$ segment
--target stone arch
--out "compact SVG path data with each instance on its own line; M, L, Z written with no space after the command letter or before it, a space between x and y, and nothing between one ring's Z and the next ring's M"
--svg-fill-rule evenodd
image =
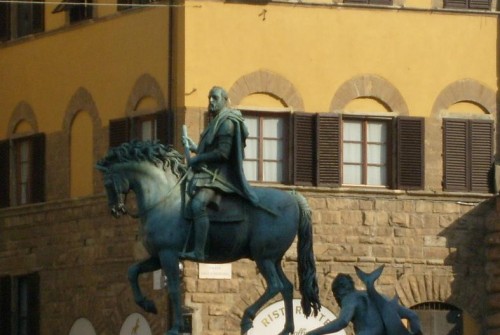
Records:
M448 303L458 307L463 310L467 311L472 316L478 318L481 314L481 299L472 299L470 294L465 293L466 287L460 290L465 292L454 293L453 286L455 280L454 276L450 274L446 275L420 274L408 274L401 277L395 287L396 293L404 306L409 307L422 303L435 301Z
M99 116L97 108L92 96L85 88L81 87L77 89L77 90L70 100L69 104L68 104L63 122L63 132L69 136L70 131L72 122L78 112L84 110L89 113L93 123L94 131L101 128L101 120Z
M233 105L237 105L241 102L243 98L251 94L258 93L265 93L270 94L282 100L286 106L293 108L294 111L304 111L304 105L303 100L299 93L292 83L287 79L280 75L266 70L259 70L243 76L238 79L231 87L228 92L228 95Z
M34 134L38 132L38 123L34 112L31 106L27 102L23 101L17 105L12 114L8 124L7 135L9 137L13 137L15 129L19 122L24 121L28 122L33 130Z
M399 90L387 80L377 75L366 74L355 77L342 84L336 92L331 102L329 111L332 112L343 110L348 103L354 99L359 98L373 98L387 106L391 112L394 112L400 115L409 115L408 107Z
M463 79L454 82L445 87L439 94L434 103L432 110L432 116L439 120L441 111L458 102L469 102L477 104L483 108L486 112L488 114L495 117L497 109L496 99L496 95L494 91L477 81L472 79Z
M254 263L248 260L238 262L244 263L245 269L250 269L255 268L255 272L251 271L246 272L244 277L232 280L238 280L238 285L237 294L228 312L228 317L230 324L239 325L246 309L264 294L267 286L265 280L259 272ZM329 272L324 275L318 275L317 278L319 290L319 295L322 305L338 316L340 311L339 307L335 300L331 291L331 284L334 279L334 273ZM299 283L299 274L297 273L296 262L283 260L283 268L288 279L293 283ZM257 315L266 307L275 302L283 299L282 295L278 294L264 305L256 314ZM294 251L296 248L296 242L294 242L286 253L294 260L297 256ZM324 273L330 270L319 265L315 273ZM294 294L294 298L301 298L301 294ZM237 273L239 271L233 268L233 271Z
M125 110L127 116L135 116L134 112L137 106L141 99L147 96L152 98L156 100L158 106L158 110L163 110L167 108L166 101L162 92L161 88L159 84L155 78L148 74L143 74L138 78L133 87L128 99Z

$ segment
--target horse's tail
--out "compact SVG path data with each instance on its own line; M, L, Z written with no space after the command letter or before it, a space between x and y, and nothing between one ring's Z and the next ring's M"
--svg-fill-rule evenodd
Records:
M300 218L298 232L298 242L297 246L298 258L299 289L302 297L301 304L303 312L307 318L313 312L315 317L321 308L319 296L319 289L316 274L316 269L313 248L313 237L311 211L306 199L298 193L294 192L293 194L295 197L299 207L300 213Z

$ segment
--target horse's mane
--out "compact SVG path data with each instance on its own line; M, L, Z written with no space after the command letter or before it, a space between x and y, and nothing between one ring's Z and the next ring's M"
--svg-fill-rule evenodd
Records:
M172 172L178 177L182 176L187 171L187 167L183 162L183 156L170 145L166 146L156 141L144 141L133 140L133 141L124 143L116 147L110 148L104 158L98 161L97 165L103 167L109 167L109 166L117 163L138 162L149 162L157 165L162 164L162 167L165 171L167 167L170 167Z

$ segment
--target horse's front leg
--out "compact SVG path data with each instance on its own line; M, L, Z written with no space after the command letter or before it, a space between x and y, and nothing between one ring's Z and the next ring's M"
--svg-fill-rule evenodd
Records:
M181 310L181 294L179 266L179 260L177 252L166 250L161 252L160 253L160 260L162 268L167 277L167 288L173 311L173 322L171 327L166 334L169 335L178 335L183 326L183 320Z
M158 258L152 257L134 264L129 267L128 272L128 277L134 297L134 302L147 312L156 314L157 310L155 304L152 300L147 299L143 294L141 290L138 282L138 278L140 274L145 273L152 272L160 269L160 263Z

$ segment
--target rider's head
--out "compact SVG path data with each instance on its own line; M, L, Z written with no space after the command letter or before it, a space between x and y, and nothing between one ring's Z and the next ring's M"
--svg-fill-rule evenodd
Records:
M355 290L354 282L351 276L347 274L340 273L336 277L332 283L332 291L335 298L338 304L341 305L341 302L344 297Z
M210 91L208 96L209 102L209 107L208 105L209 112L217 114L219 112L225 107L226 107L228 101L228 97L227 93L222 87L214 86Z

